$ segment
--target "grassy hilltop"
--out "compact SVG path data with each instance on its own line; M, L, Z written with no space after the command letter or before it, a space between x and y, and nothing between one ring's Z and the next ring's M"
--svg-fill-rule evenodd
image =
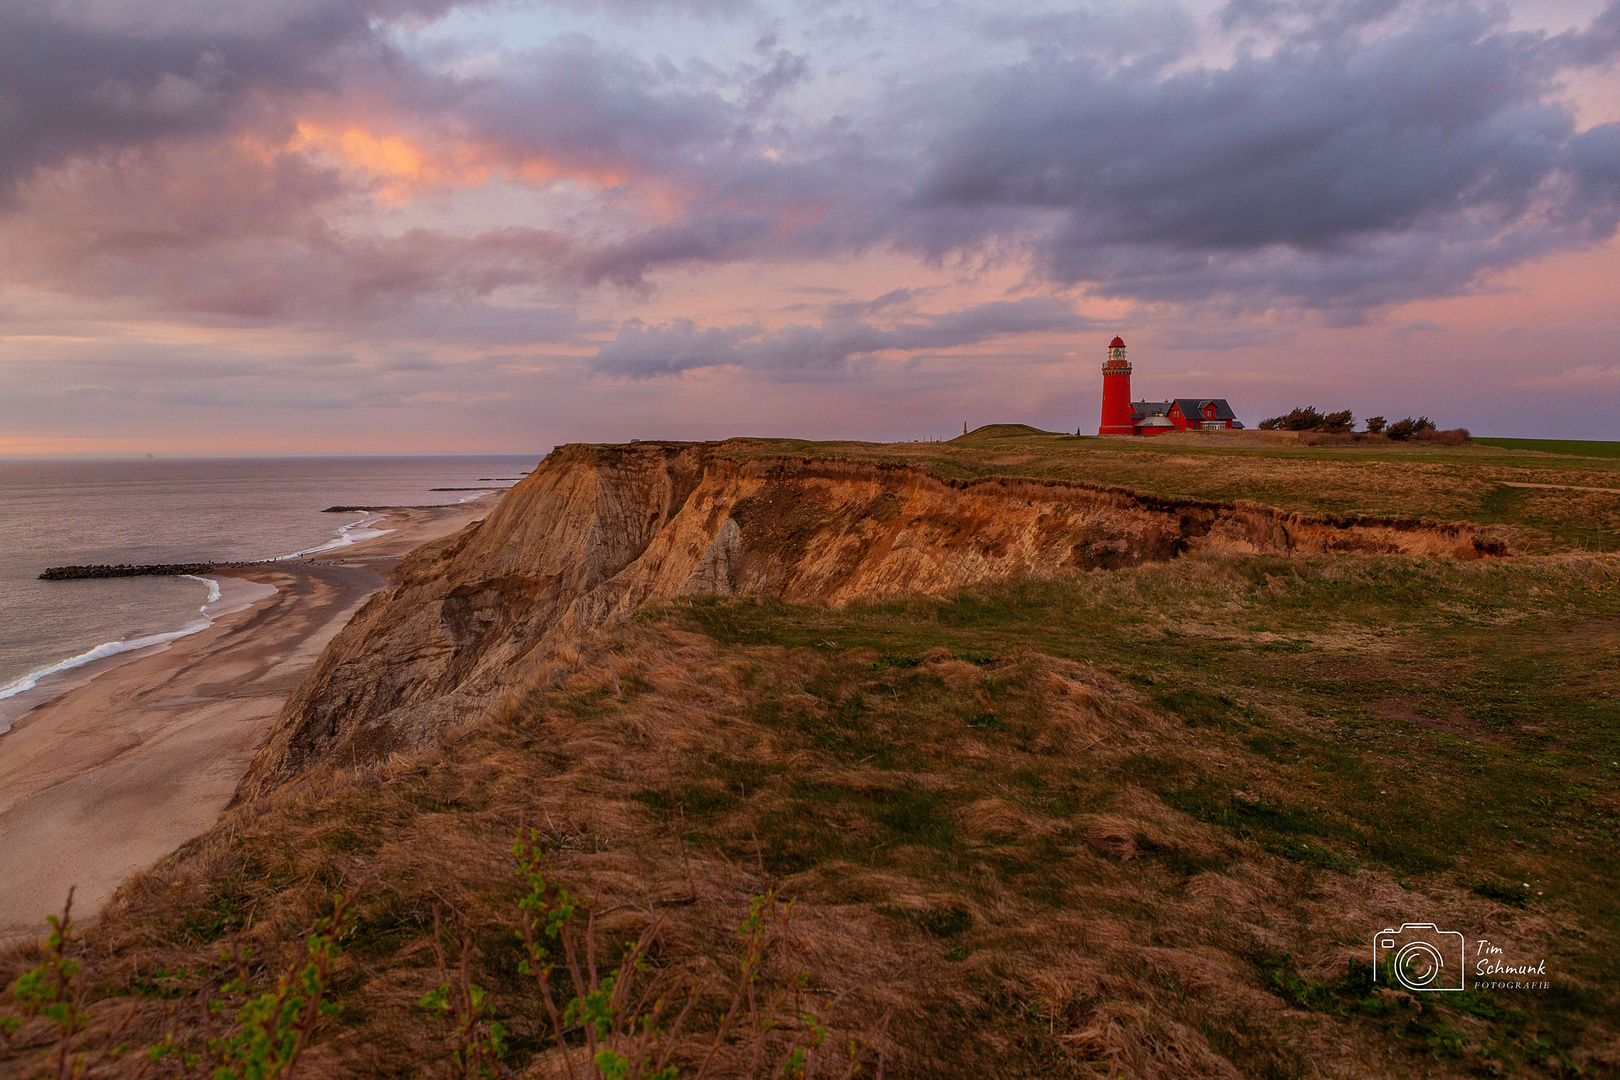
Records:
M157 1037L187 995L213 993L226 977L220 945L242 938L273 959L293 954L334 890L353 890L357 911L331 986L341 1011L320 1027L310 1066L321 1075L446 1075L447 1032L413 1004L441 981L432 945L435 903L462 913L470 970L510 1032L506 1063L527 1076L563 1075L513 930L521 889L507 849L520 826L538 829L567 888L594 899L613 941L658 927L651 970L726 972L749 895L774 889L798 907L760 986L786 988L794 970L811 972L805 992L839 1035L882 1027L888 1076L1042 1077L1614 1075L1620 1068L1620 865L1620 493L1620 467L1620 457L1511 446L1307 447L1247 438L1088 439L1001 427L944 443L872 444L736 439L710 449L738 459L836 458L908 463L947 479L1011 476L1113 485L1167 497L1253 501L1301 513L1466 521L1502 527L1510 554L1468 561L1388 555L1209 555L829 609L752 597L675 599L581 641L550 680L473 717L445 745L358 767L325 765L247 805L123 891L87 945L102 1016L135 1002L137 1039ZM1546 964L1550 988L1411 997L1372 982L1371 934L1399 920L1433 920ZM712 1033L725 1006L700 997L688 1030ZM7 980L38 956L14 951L0 963ZM18 1052L0 1076L23 1075L34 1060Z
M1148 438L1076 436L1042 432L1024 425L990 425L943 443L864 444L770 439L734 439L720 447L740 459L795 455L903 462L925 468L939 477L960 479L1004 475L1109 484L1169 497L1251 501L1309 513L1397 515L1512 525L1518 532L1520 551L1620 550L1620 502L1610 493L1507 487L1519 483L1620 488L1620 443L1485 439L1463 447L1390 442L1350 446L1305 446L1268 433L1186 434Z

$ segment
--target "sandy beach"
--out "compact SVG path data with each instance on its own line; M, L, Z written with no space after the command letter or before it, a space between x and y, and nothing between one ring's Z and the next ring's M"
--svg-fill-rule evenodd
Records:
M486 496L452 508L394 508L377 527L389 533L311 557L218 572L225 601L239 595L245 602L203 631L77 674L72 687L21 716L0 744L0 939L38 932L46 914L59 911L70 887L76 888L74 908L82 919L97 911L129 873L151 864L211 824L223 810L283 702L332 636L386 580L399 557L419 544L459 529L489 511L497 496Z

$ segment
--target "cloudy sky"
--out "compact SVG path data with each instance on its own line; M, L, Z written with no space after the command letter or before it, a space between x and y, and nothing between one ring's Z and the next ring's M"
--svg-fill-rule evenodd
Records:
M1491 3L1384 0L1151 0L1060 4L1037 0L0 0L0 454L545 451L561 441L764 434L882 439L945 436L987 421L1095 431L1105 342L1117 332L1129 341L1140 396L1226 396L1249 424L1299 403L1396 416L1420 413L1488 435L1620 437L1620 0Z

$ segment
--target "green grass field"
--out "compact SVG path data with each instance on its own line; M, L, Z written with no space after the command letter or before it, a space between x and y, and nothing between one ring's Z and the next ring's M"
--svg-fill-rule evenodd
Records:
M1620 441L1559 440L1502 438L1475 438L1475 443L1509 449L1534 451L1553 454L1600 458L1620 458Z
M1125 809L1132 786L1229 837L1223 854L1137 837L1140 857L1178 869L1168 883L1140 870L1131 893L1167 938L1185 933L1174 912L1177 882L1202 873L1241 876L1242 850L1270 852L1299 870L1276 878L1269 902L1279 911L1307 910L1331 877L1347 884L1369 871L1412 891L1414 908L1468 895L1568 928L1543 941L1563 979L1555 993L1489 993L1470 1001L1477 1022L1450 1055L1483 1069L1535 1067L1539 1046L1568 1054L1591 1026L1609 1023L1620 1000L1620 910L1611 885L1619 878L1620 676L1620 559L1610 556L1562 564L1252 557L1199 564L1162 564L1056 582L1007 583L950 596L828 610L749 601L688 601L675 617L732 648L788 647L837 666L807 690L840 705L835 712L770 711L785 753L795 748L908 776L914 793L942 792L894 817L858 807L856 817L887 823L850 850L846 833L803 831L823 800L851 807L857 793L757 782L758 799L786 802L759 827L788 872L852 860L886 873L918 874L974 897L975 838L949 826L974 799L995 793L1034 813L1071 821ZM1142 703L1175 719L1174 729L1076 771L1071 761L1040 754L1030 656L1079 661L1135 687ZM1076 903L1075 882L1048 860L1066 857L1035 829L1027 838L999 847L1003 878L1059 911ZM1321 972L1326 958L1357 942L1345 925L1323 920L1317 934L1254 963ZM929 734L966 728L997 752L969 764L939 758ZM985 672L975 694L942 686L925 657L965 657ZM1244 956L1244 930L1217 920L1200 937ZM1343 968L1315 977L1327 1009L1355 1014L1324 988L1352 976ZM1291 1075L1274 1040L1245 1063ZM1388 1029L1394 1040L1428 1037L1400 1021Z
M511 1065L533 1068L542 1029L529 989L511 974L514 887L505 850L517 828L538 825L571 887L623 921L657 897L667 941L655 960L670 968L726 953L741 896L776 886L797 905L796 954L845 1031L898 1009L890 1076L1104 1077L1316 1077L1327 1060L1341 1077L1602 1076L1593 1052L1614 1038L1620 986L1620 801L1620 556L1585 554L1466 562L1373 556L1196 558L831 609L758 598L676 600L573 655L563 677L471 723L453 742L369 769L322 768L227 822L151 878L109 931L141 944L122 959L133 970L204 972L220 941L254 912L261 940L297 935L333 888L364 879L350 967L338 986L340 1036L365 1049L365 1075L388 1075L441 1052L408 1007L433 979L427 942L435 897L456 897L481 951L474 971L512 1034ZM1551 973L1549 988L1415 998L1382 990L1363 958L1377 928L1420 918L1492 938Z
M1476 560L1388 555L1207 554L830 608L762 596L677 598L562 648L497 704L465 709L445 741L368 761L334 760L227 814L218 826L133 882L97 929L96 1000L109 1018L136 999L147 1033L167 1022L155 994L208 996L224 974L219 948L239 933L268 956L286 956L337 890L357 891L356 923L323 1047L354 1076L430 1075L446 1046L413 1006L437 981L431 937L440 905L455 904L477 949L471 968L511 1035L508 1063L520 1076L547 1077L540 1009L515 967L512 835L536 827L571 890L595 899L611 935L661 928L651 971L722 970L749 895L775 887L796 906L794 937L759 985L784 994L798 971L841 1037L890 1016L890 1077L1365 1078L1618 1075L1620 1054L1620 496L1575 487L1620 487L1620 457L1544 457L1541 445L1313 447L1072 438L1007 425L965 442L881 445L736 439L715 452L743 459L824 458L906 462L952 480L1001 475L1113 485L1167 496L1256 501L1296 511L1474 521L1506 530L1512 554ZM1438 995L1395 993L1367 961L1372 934L1403 921L1430 921L1503 944L1515 961L1546 963L1547 986ZM0 1080L32 1080L32 1061L0 1055ZM0 954L0 981L20 970L21 956ZM703 1003L694 1027L717 1022L714 1002Z
M718 445L716 452L742 460L783 457L877 460L915 465L943 479L964 480L1006 475L1117 486L1169 497L1227 501L1248 500L1303 513L1390 515L1510 526L1516 531L1515 550L1532 554L1575 550L1620 551L1620 495L1580 488L1620 489L1620 455L1550 457L1514 440L1487 440L1461 447L1406 443L1308 447L1290 443L1167 436L1148 439L1079 437L1040 433L1021 425L990 425L948 443L816 443L793 440L741 439ZM1560 443L1565 447L1620 448L1620 443ZM1551 485L1528 488L1509 484Z

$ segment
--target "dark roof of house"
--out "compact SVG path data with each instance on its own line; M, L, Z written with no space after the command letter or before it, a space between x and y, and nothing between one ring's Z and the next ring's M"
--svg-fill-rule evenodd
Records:
M1186 399L1178 398L1173 401L1179 405L1184 416L1197 416L1203 419L1203 410L1206 405L1213 404L1216 408L1215 420L1236 420L1235 414L1225 399Z
M1179 405L1183 416L1200 420L1208 419L1204 416L1203 410L1206 405L1215 405L1215 420L1236 422L1236 416L1226 399L1197 399L1180 398L1163 401L1138 401L1130 403L1135 418L1166 415L1173 405Z

